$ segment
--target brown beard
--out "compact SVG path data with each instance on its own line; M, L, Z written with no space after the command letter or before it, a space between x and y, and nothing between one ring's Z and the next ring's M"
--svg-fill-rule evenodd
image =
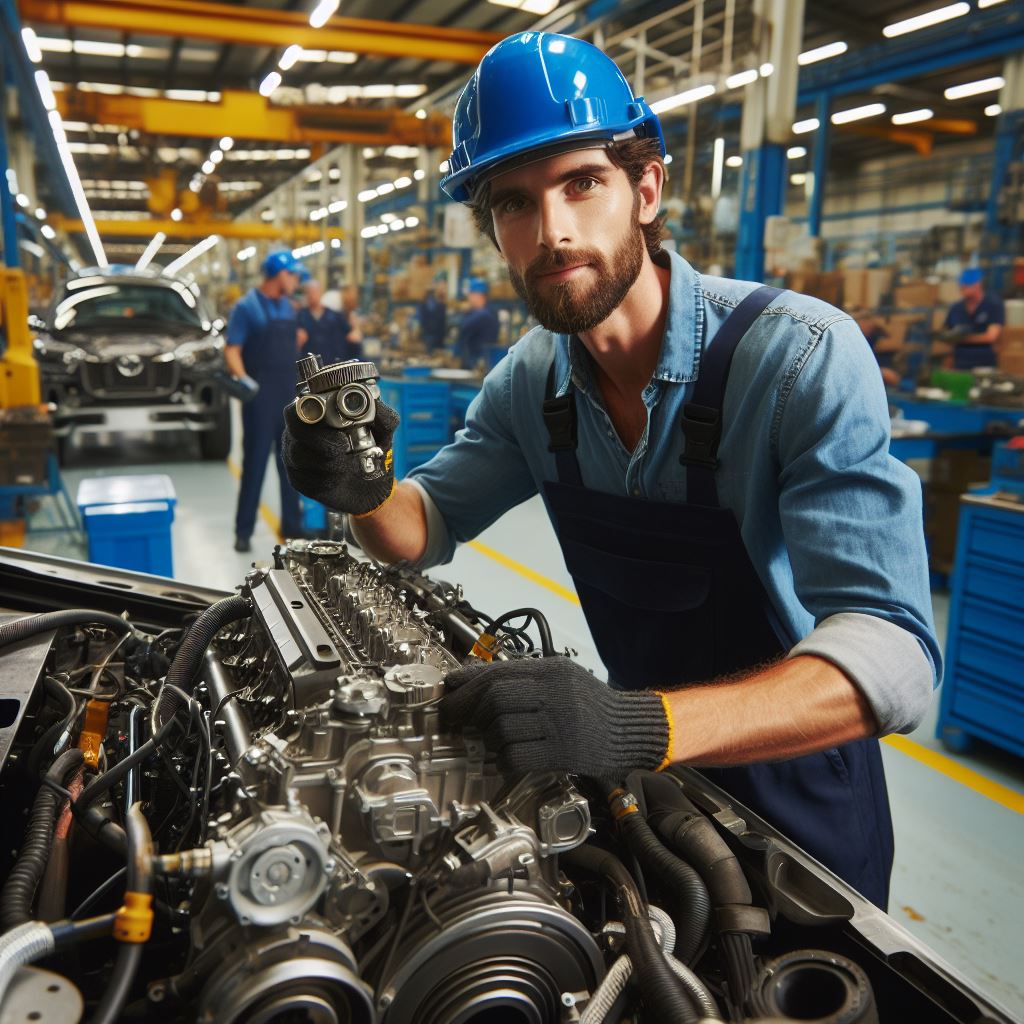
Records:
M509 266L509 273L512 284L534 318L549 331L562 334L577 334L591 330L609 317L622 302L637 279L642 268L646 245L639 222L634 219L626 238L610 256L596 249L557 249L540 255L530 263L522 274ZM597 281L588 286L573 280L547 286L542 294L537 285L538 275L587 263L597 276Z

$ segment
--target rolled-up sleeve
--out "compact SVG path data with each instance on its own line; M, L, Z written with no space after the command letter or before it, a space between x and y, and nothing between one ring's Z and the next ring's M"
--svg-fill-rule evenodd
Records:
M780 514L797 596L814 618L816 629L793 649L792 654L815 654L836 663L862 692L878 721L880 733L911 731L925 714L941 672L941 654L933 626L919 477L889 454L890 424L886 397L869 348L851 320L834 323L808 344L784 385L778 411L777 454L779 464Z
M427 548L418 566L422 568L451 561L457 544L473 538L497 520L505 512L537 493L537 485L513 430L511 410L511 386L516 349L512 350L485 378L481 391L468 407L465 427L457 433L454 442L444 448L430 461L412 471L407 478L425 494L428 533Z

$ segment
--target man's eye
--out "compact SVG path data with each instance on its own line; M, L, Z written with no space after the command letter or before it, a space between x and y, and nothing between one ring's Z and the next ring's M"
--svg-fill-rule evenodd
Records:
M598 183L596 179L592 178L582 178L577 180L573 183L575 191L580 192L588 192L594 189Z
M505 214L509 214L517 212L523 208L524 202L521 197L511 197L504 200L499 204L498 209L499 213Z

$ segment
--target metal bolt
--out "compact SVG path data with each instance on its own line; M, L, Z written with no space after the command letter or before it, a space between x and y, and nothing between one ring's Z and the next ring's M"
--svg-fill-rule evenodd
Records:
M332 859L328 859L324 865L325 871L329 872L333 872L336 866L336 862Z
M218 899L223 900L228 900L230 893L229 886L225 883L217 883L215 887L215 894Z
M271 884L280 885L286 883L291 877L291 869L285 862L277 862L270 865L267 870L267 879Z

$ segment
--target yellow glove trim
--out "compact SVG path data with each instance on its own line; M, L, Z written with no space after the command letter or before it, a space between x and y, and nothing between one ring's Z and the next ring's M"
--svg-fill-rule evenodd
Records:
M387 496L379 505L365 513L350 513L352 518L359 519L365 518L373 515L386 505L391 499L394 494L396 486L396 483L393 479L390 491Z
M125 893L124 904L117 912L112 933L116 941L139 944L148 941L151 934L153 918L152 902L154 897L150 894L129 891Z
M667 694L660 691L653 691L661 700L667 723L668 733L667 744L664 758L655 771L660 773L672 763L671 756L671 752L673 748L674 734L674 723Z

